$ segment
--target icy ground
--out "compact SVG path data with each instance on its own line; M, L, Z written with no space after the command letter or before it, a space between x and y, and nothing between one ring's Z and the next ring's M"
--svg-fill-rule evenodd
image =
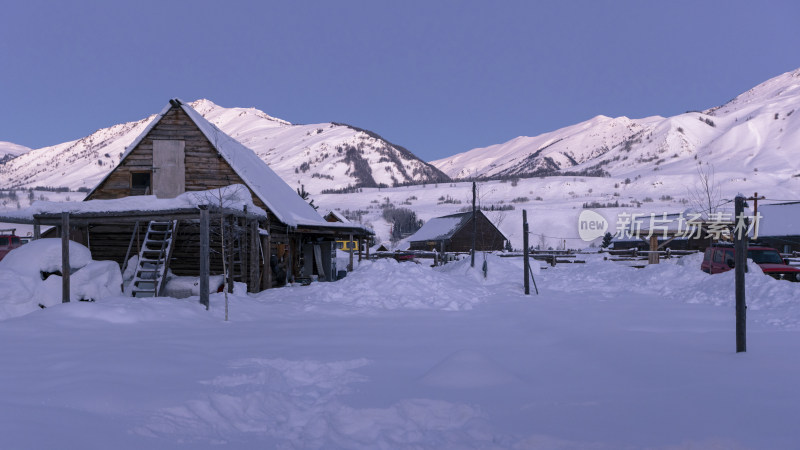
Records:
M181 300L114 297L54 306L0 321L0 449L51 448L116 449L197 448L501 448L588 449L664 448L770 449L795 448L800 440L800 358L800 284L772 280L755 269L749 275L748 354L734 354L733 273L710 276L700 272L697 258L637 270L592 258L584 265L563 265L541 271L535 278L542 295L522 295L521 259L489 257L487 281L462 261L439 269L391 261L365 262L343 281L277 289L252 296L240 294L231 297L231 321L223 322L223 296L216 293L207 312L192 298Z

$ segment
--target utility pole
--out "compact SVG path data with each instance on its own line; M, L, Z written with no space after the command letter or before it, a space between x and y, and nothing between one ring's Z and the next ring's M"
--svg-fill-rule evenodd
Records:
M523 218L523 247L524 269L524 291L525 295L530 295L529 266L529 251L528 232L529 232L527 220L527 215L526 210L522 210Z
M739 227L734 229L735 263L735 302L736 324L736 352L746 352L746 317L745 276L747 257L747 232L741 228L741 223ZM735 199L735 207L734 220L744 220L744 208L745 198L741 195L737 195Z
M472 204L472 222L473 226L472 239L471 266L473 269L475 264L476 242L477 229L476 214L476 183L477 182L473 181L472 190L473 197Z
M754 209L753 216L756 217L758 216L758 200L762 200L765 199L765 196L759 197L756 191L753 196L752 199L754 203Z

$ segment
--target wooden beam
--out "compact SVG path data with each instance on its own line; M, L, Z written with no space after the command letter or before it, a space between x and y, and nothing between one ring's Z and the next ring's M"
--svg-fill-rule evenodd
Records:
M209 310L209 294L210 260L209 227L210 228L209 212L207 208L200 209L200 302Z
M249 271L248 284L249 292L254 293L259 292L259 267L261 260L261 256L259 250L259 244L258 221L250 219L249 224L250 250L248 259L249 267Z
M68 212L61 212L61 227L62 257L62 303L66 303L70 302L70 273L69 250L70 218Z
M264 255L264 264L262 269L261 284L261 290L270 289L272 285L271 251L271 239L269 233L265 236L260 236Z
M659 255L657 251L658 249L658 236L652 235L649 239L649 248L650 252L648 254L648 264L659 264Z
M660 249L674 240L677 236L673 236L664 242L658 245L658 249Z
M227 263L227 293L232 294L234 290L234 271L233 264L234 260L233 249L233 219L227 225L229 229L227 243L227 248L226 246L225 231L224 226L222 231L223 243L223 247L225 247Z
M349 263L347 269L348 273L353 271L353 244L353 234L350 234L349 237Z

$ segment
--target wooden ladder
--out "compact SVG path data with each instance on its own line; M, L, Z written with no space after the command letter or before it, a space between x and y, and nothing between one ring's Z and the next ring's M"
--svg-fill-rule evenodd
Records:
M175 232L177 228L177 220L164 222L154 221L149 222L148 227L139 256L138 266L131 284L131 292L133 297L155 297L160 295L165 283L165 278L172 252Z

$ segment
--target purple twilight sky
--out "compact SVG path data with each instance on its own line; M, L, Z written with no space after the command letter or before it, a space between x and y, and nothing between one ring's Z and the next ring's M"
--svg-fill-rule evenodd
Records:
M158 112L172 96L188 101L205 97L222 106L254 107L294 123L344 122L371 130L429 160L505 141L520 135L537 135L599 115L637 117L677 114L718 105L765 80L800 66L798 55L800 2L793 1L502 1L498 2L432 1L243 2L237 1L40 2L34 1L5 2L0 19L0 140L37 148L83 137L98 129Z

